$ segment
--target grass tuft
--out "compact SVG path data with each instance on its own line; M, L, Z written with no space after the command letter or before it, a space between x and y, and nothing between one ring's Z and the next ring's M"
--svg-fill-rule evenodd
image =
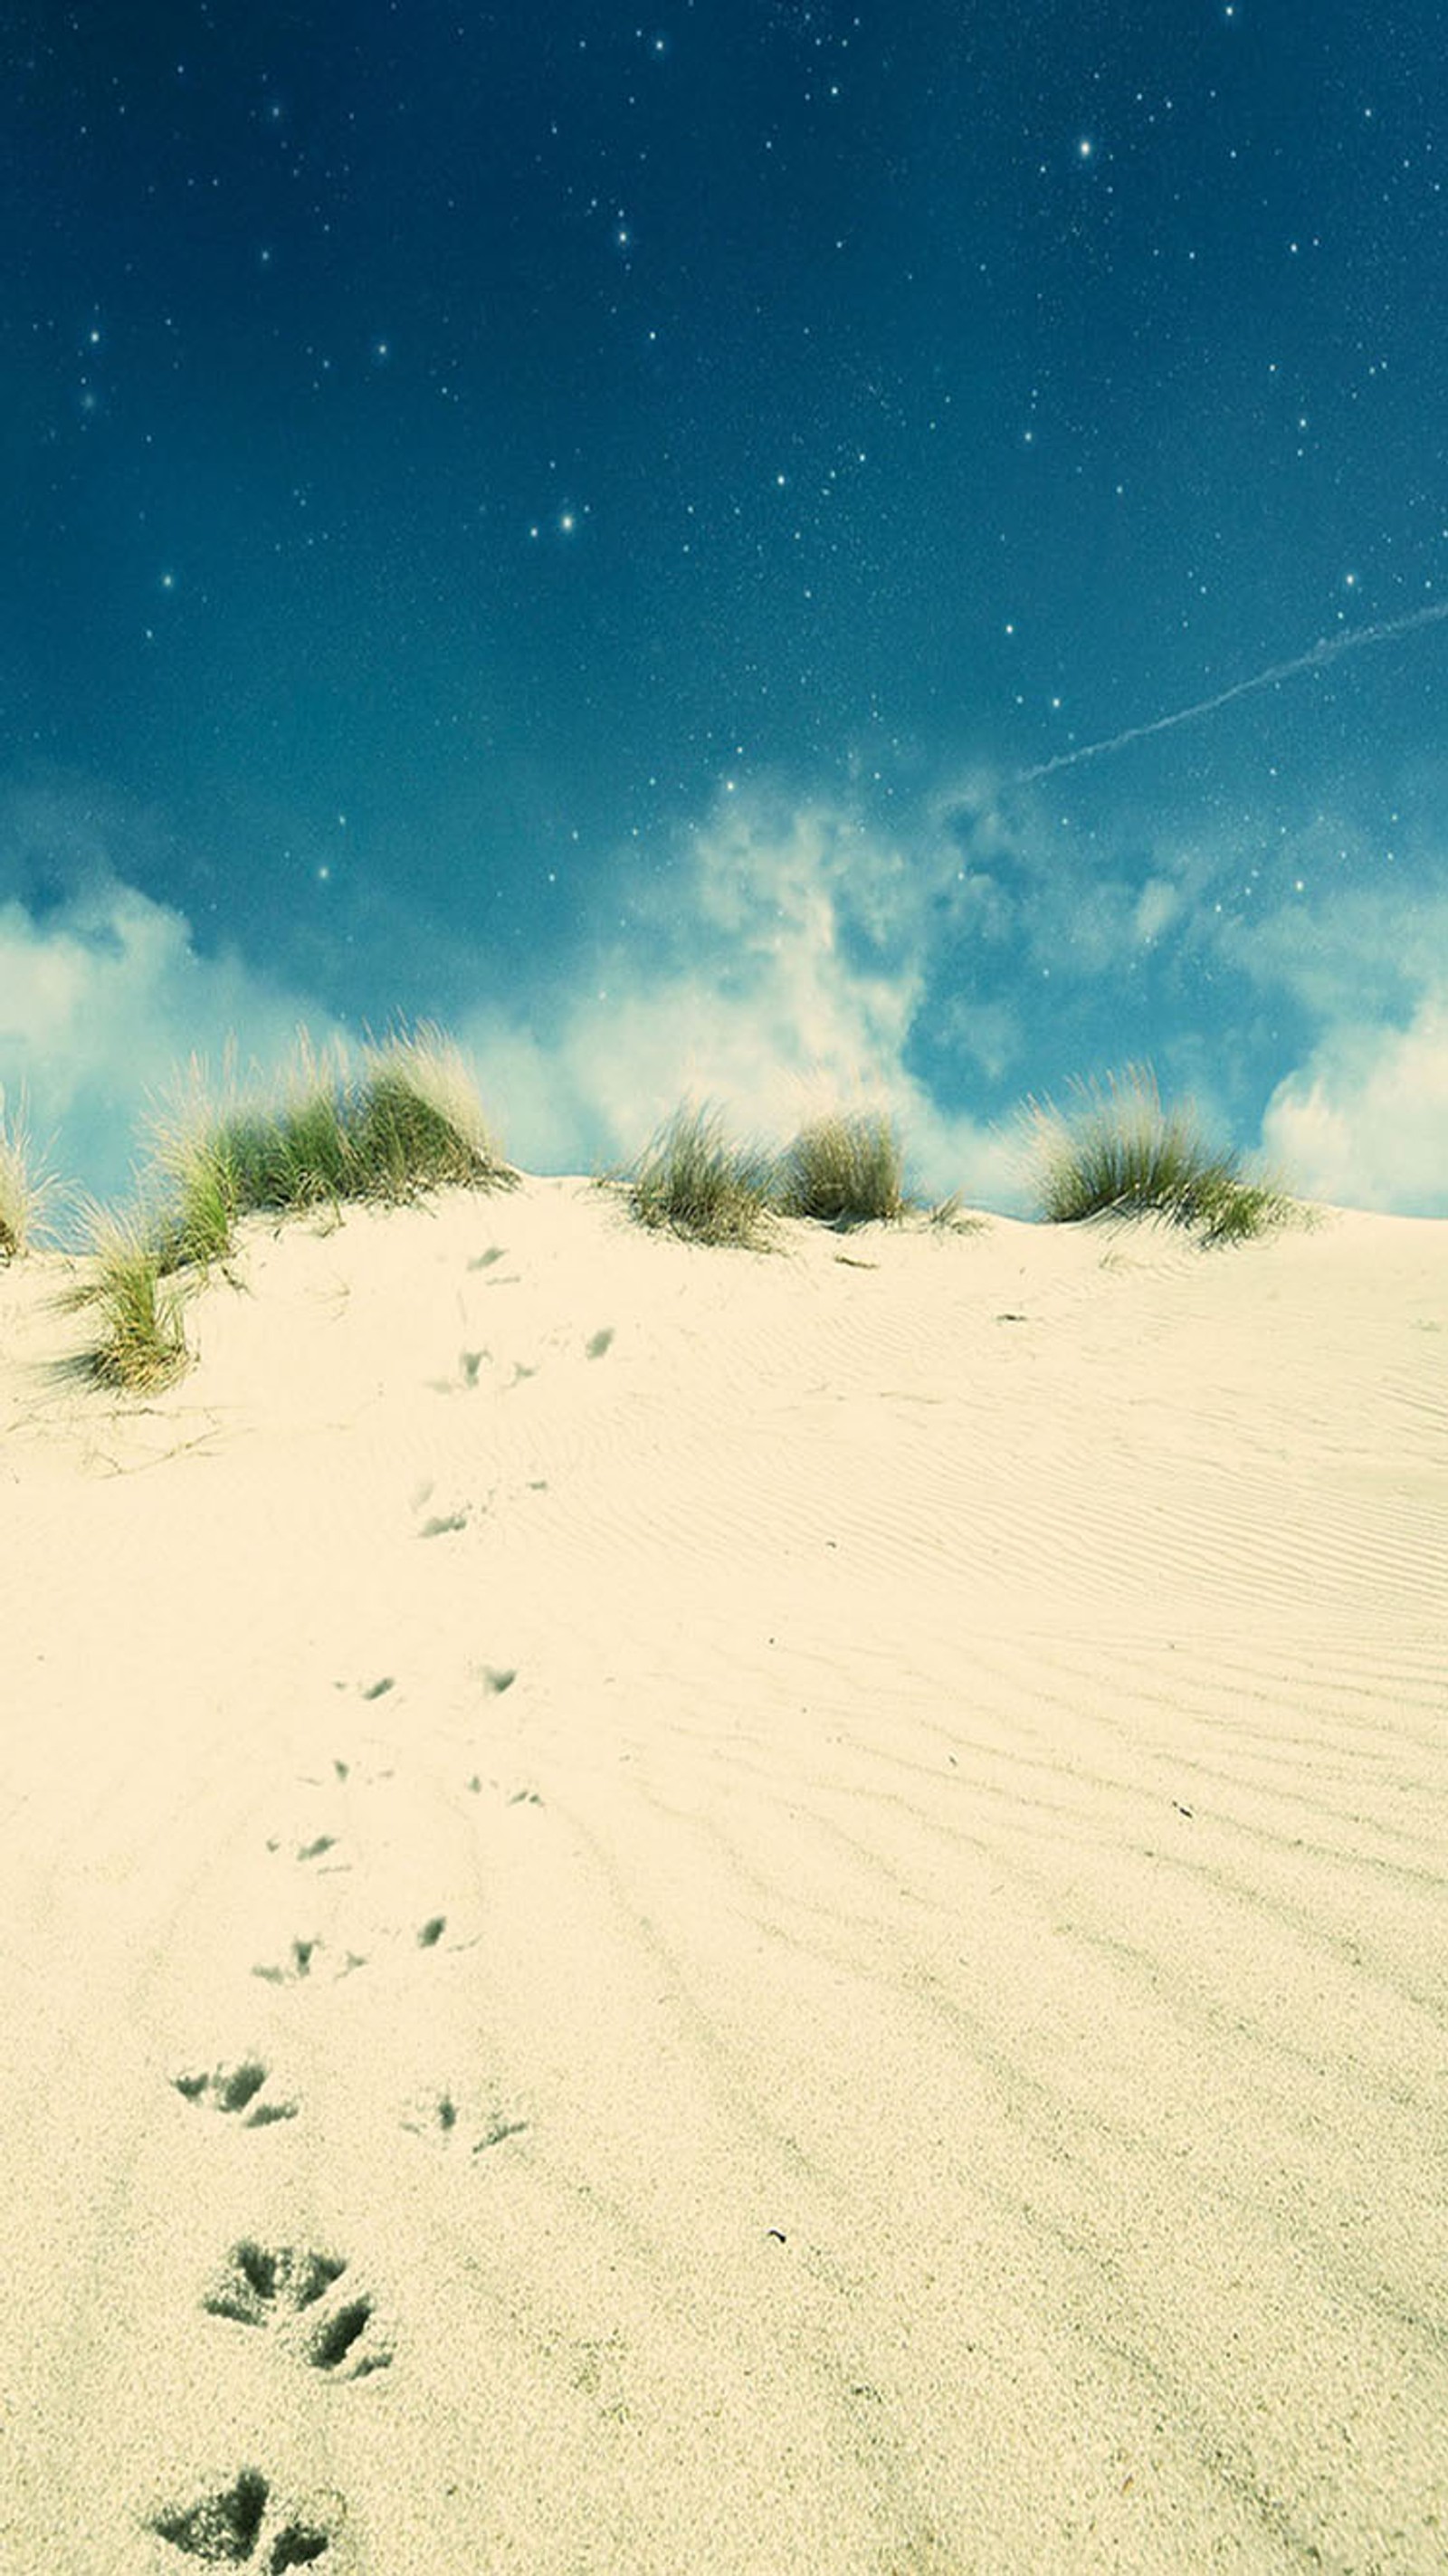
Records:
M969 1235L984 1231L987 1221L981 1214L967 1207L962 1192L954 1191L928 1209L928 1224L933 1231L944 1234Z
M1077 1082L1075 1105L1064 1113L1049 1102L1028 1104L1033 1133L1031 1150L1040 1214L1051 1223L1076 1223L1094 1218L1158 1216L1195 1232L1209 1245L1246 1240L1289 1220L1294 1203L1270 1182L1244 1174L1238 1154L1209 1147L1190 1106L1163 1107L1152 1069L1134 1065L1099 1082Z
M242 1098L230 1072L222 1104L212 1101L196 1064L179 1113L157 1123L158 1158L176 1203L162 1242L163 1267L205 1266L227 1257L237 1221L246 1214L306 1212L356 1202L404 1204L431 1186L509 1186L517 1177L500 1158L460 1052L430 1027L364 1048L359 1069L340 1044L319 1058L302 1032L295 1062L269 1096Z
M0 1086L0 1263L25 1253L43 1225L44 1211L58 1187L55 1177L36 1163L23 1098L17 1110L7 1116L4 1091Z
M84 1355L83 1368L98 1383L131 1393L151 1391L170 1383L183 1372L190 1357L182 1327L180 1290L161 1286L165 1268L154 1229L141 1218L117 1216L100 1208L90 1211L92 1268L88 1277L62 1293L59 1304L71 1309L94 1305L100 1312L100 1332L95 1345Z
M767 1160L752 1150L728 1142L719 1113L707 1107L680 1108L654 1137L622 1182L632 1214L641 1224L709 1244L762 1249L768 1243L771 1177Z
M175 1272L201 1274L230 1256L238 1220L251 1213L292 1214L358 1201L399 1204L441 1185L503 1186L518 1178L498 1155L460 1052L430 1027L365 1046L358 1066L340 1044L319 1058L302 1031L294 1063L268 1094L242 1095L229 1061L220 1100L211 1091L195 1059L171 1110L152 1120L155 1181L148 1213L122 1220L93 1212L93 1272L64 1302L97 1305L103 1318L102 1337L86 1364L101 1381L133 1389L156 1387L179 1375L189 1356L181 1323L181 1290L160 1285Z
M876 1221L899 1222L910 1206L904 1191L901 1147L893 1124L882 1112L824 1116L803 1129L781 1155L775 1179L776 1201L782 1213L842 1228Z
M401 1202L430 1186L512 1186L517 1176L501 1159L461 1052L429 1025L410 1037L402 1033L365 1052L363 1075L352 1108L349 1143L362 1194Z

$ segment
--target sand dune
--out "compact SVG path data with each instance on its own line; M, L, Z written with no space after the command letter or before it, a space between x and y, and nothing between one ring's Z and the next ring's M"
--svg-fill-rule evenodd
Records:
M165 1394L124 1404L52 1372L84 1326L50 1311L58 1258L0 1272L5 1621L0 2566L18 2576L176 2576L205 2563L355 2576L480 2576L480 2571L1430 2570L1448 2565L1448 1833L1448 1229L1361 1215L1214 1255L1158 1229L784 1230L772 1257L647 1238L586 1183L538 1181L319 1230L249 1223L236 1264L188 1309L198 1365Z

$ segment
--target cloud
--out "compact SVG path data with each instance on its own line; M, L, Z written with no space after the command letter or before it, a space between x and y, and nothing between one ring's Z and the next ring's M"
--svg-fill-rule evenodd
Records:
M7 878L24 889L0 903L0 1085L12 1106L24 1098L33 1142L66 1182L94 1196L115 1200L131 1189L133 1156L146 1121L193 1052L218 1063L233 1036L243 1056L274 1063L289 1048L302 1017L320 1041L332 1033L332 1021L248 966L234 951L201 957L185 917L116 874L108 856L106 830L88 805L52 796L9 799L0 810L0 848Z
M1150 1054L1168 1092L1192 1091L1223 1131L1238 1134L1268 1098L1262 1141L1293 1187L1334 1201L1441 1213L1448 1110L1448 993L1428 987L1428 960L1448 954L1448 905L1430 891L1440 871L1349 892L1298 895L1279 874L1268 901L1244 903L1242 852L1152 843L1110 858L1035 814L1005 815L980 783L973 800L884 821L854 798L760 790L728 796L645 858L634 851L600 869L597 909L572 923L569 943L499 981L488 949L463 926L406 915L385 883L319 936L315 914L275 922L264 967L233 946L205 953L183 911L143 890L158 871L153 825L80 796L0 797L0 1083L11 1105L26 1094L31 1132L61 1173L104 1199L126 1195L148 1116L192 1054L271 1069L290 1056L299 1024L321 1045L366 1017L385 1027L402 983L410 1010L440 1017L469 1053L506 1152L533 1171L585 1171L627 1163L682 1100L718 1102L736 1134L778 1144L824 1107L880 1107L897 1120L918 1189L1008 1211L1024 1209L1017 1131L981 1106L1036 1091Z
M1323 1020L1398 1022L1423 998L1436 961L1448 954L1448 897L1436 890L1443 864L1436 854L1399 881L1376 885L1343 885L1336 875L1304 879L1304 891L1261 911L1225 918L1214 941L1220 955L1256 987L1282 991Z
M705 825L682 835L669 876L636 885L626 931L599 945L588 985L549 995L545 984L529 996L529 1023L489 1005L463 1017L460 1030L519 1159L545 1169L627 1160L684 1098L718 1100L736 1132L782 1143L811 1113L836 1104L882 1108L897 1118L921 1189L1001 1199L1015 1188L1014 1153L999 1137L966 1117L945 1111L906 1066L906 1054L928 984L936 875L847 809L823 801L795 804L767 796L723 798ZM1000 1045L1000 1012L992 1009L983 1046Z
M1137 940L1144 945L1149 945L1160 939L1178 918L1182 907L1182 897L1176 885L1161 877L1153 877L1139 891L1133 909L1133 929Z
M1262 1123L1264 1146L1304 1195L1336 1204L1408 1214L1443 1215L1448 1205L1448 998L1447 989L1424 1000L1405 1028L1336 1026L1315 1050L1309 1063L1277 1086Z
M1305 1020L1309 1035L1302 1062L1275 1082L1263 1116L1262 1145L1296 1190L1331 1203L1427 1216L1448 1213L1448 987L1441 968L1448 951L1448 897L1442 893L1442 853L1429 841L1405 848L1399 861L1374 863L1369 848L1331 817L1318 817L1283 855L1282 872L1293 891L1254 919L1225 919L1216 939L1217 952L1265 996L1283 996Z
M1016 1188L1014 1150L995 1132L944 1106L905 1061L929 988L944 858L908 851L843 804L725 796L702 826L681 831L667 871L613 873L613 921L563 967L544 957L512 1000L454 1004L445 1017L476 1066L485 1102L511 1156L533 1170L584 1170L628 1161L683 1098L718 1100L737 1133L783 1142L814 1111L838 1105L881 1107L897 1118L919 1189L1008 1205ZM149 1116L193 1053L218 1070L231 1044L242 1064L269 1070L290 1055L299 1023L323 1044L343 1023L281 959L264 974L233 948L204 956L185 915L128 880L122 863L148 864L134 816L98 816L91 799L13 797L0 807L0 877L20 889L0 904L0 1080L11 1099L24 1090L36 1140L56 1137L55 1165L96 1197L125 1196ZM998 1061L1012 1048L1009 1010L958 998L952 1007L961 1060ZM380 979L396 947L379 940L367 972ZM438 936L457 995L459 941ZM480 950L476 983L492 982Z

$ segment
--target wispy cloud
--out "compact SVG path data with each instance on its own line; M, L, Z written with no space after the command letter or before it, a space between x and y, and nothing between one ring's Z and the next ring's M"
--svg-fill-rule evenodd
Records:
M561 1159L610 1162L628 1157L684 1097L718 1099L739 1131L780 1142L822 1105L880 1106L899 1118L922 1189L1000 1198L1014 1187L1014 1149L989 1126L941 1105L907 1062L929 975L935 874L851 810L824 801L798 803L769 797L724 797L705 824L681 836L668 877L633 884L627 926L596 948L592 980L565 993L529 995L529 1027L489 1005L464 1019L463 1034L490 1087L495 1080L517 1151L559 1169ZM983 1044L999 1047L1002 1015L993 1008Z
M501 987L487 952L447 925L394 921L390 898L350 916L349 987L390 1011L404 970L410 1007L441 1017L466 1047L509 1154L535 1171L587 1170L626 1162L683 1098L717 1100L739 1135L781 1142L819 1107L883 1106L899 1120L918 1188L1008 1210L1024 1206L1013 1107L1027 1092L1150 1054L1170 1095L1190 1089L1246 1147L1260 1140L1243 1128L1267 1104L1260 1142L1304 1193L1376 1207L1448 1212L1441 1139L1448 1126L1448 981L1433 983L1430 960L1448 955L1448 907L1428 852L1373 892L1333 895L1326 822L1254 873L1240 851L1158 834L1112 855L985 779L895 824L851 795L729 794L669 844L601 869L599 905L564 955L544 955ZM337 975L318 992L316 929L277 925L265 967L233 947L203 948L182 911L143 890L152 869L144 827L78 796L0 797L0 1086L28 1097L31 1129L61 1170L105 1198L125 1195L147 1115L194 1052L218 1069L228 1048L267 1071L290 1055L299 1023L322 1043L352 1019ZM448 980L428 991L428 953Z

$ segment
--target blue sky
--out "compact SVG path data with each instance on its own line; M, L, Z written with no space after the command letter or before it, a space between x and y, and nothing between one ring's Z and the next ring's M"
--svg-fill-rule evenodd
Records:
M1448 736L1448 344L1444 46L1430 7L1148 0L1008 14L945 0L679 0L648 15L590 0L549 10L180 0L98 15L20 0L5 29L5 593L0 652L0 1083L68 1176L121 1195L148 1106L191 1054L275 1063L293 1041L432 1016L469 1048L508 1151L533 1170L580 1170L630 1153L685 1093L717 1096L745 1128L785 1133L825 1098L886 1100L900 1115L922 1185L1019 1206L1011 1121L1020 1100L1139 1057L1312 1195L1408 1212L1448 1214Z

